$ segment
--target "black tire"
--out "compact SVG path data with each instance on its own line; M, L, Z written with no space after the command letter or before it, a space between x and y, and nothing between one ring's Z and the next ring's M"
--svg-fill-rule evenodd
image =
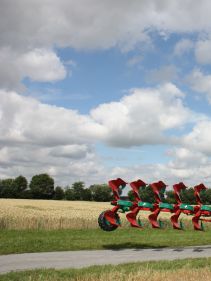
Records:
M117 229L118 227L118 225L114 225L110 224L109 223L105 218L105 213L111 210L105 210L107 211L103 211L99 216L98 219L98 223L101 229L105 231L113 231ZM120 221L119 215L116 213L115 212L115 217L117 221Z

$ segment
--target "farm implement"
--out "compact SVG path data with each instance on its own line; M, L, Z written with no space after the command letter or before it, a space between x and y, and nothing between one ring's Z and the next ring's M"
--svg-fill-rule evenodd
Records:
M182 182L173 185L173 190L176 204L171 204L164 202L164 195L167 186L162 180L148 185L140 179L136 181L131 182L130 185L134 197L134 201L122 200L121 194L127 183L119 177L118 179L109 181L108 183L113 193L113 200L110 204L114 206L111 210L106 210L99 215L98 222L101 229L105 231L112 231L118 228L121 224L119 212L126 214L126 217L132 227L143 228L143 224L139 217L142 211L149 211L148 219L153 229L154 228L162 228L163 224L159 217L160 213L165 212L171 214L170 221L173 228L179 230L185 229L180 216L181 214L190 215L192 216L192 222L194 230L202 231L204 228L203 222L211 222L211 220L206 218L211 216L211 206L203 205L200 197L200 193L208 188L203 184L199 184L194 187L194 194L196 201L196 205L190 205L182 202L180 193L187 188ZM155 200L155 203L146 202L142 200L139 193L140 189L148 187L149 186L153 192Z

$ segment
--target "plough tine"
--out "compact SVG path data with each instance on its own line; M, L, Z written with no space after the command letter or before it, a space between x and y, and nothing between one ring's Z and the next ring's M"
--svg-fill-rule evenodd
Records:
M179 210L173 215L172 215L170 219L173 227L175 229L182 230L183 228L182 226L181 228L181 223L177 220L179 220L180 213L181 215L181 210Z
M158 216L160 212L160 209L157 209L157 210L152 213L152 214L148 216L149 221L151 224L153 228L160 228L160 224L159 221L157 221Z
M193 218L192 217L192 222L195 230L202 231L204 230L203 224L200 218L201 214L201 213L199 210Z
M138 211L139 211L137 207L135 210L131 212L126 215L127 219L130 223L132 227L142 228L142 227L137 219Z

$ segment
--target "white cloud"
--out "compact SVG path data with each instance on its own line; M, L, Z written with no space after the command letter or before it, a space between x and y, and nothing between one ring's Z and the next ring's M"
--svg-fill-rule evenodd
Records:
M147 80L151 81L149 82L162 83L177 80L178 76L178 70L176 66L172 65L166 65L159 68L160 69L155 69L151 71L148 72L146 76Z
M141 89L136 89L132 90L130 95L124 97L118 102L113 102L100 105L91 111L91 117L105 128L106 133L104 139L107 143L113 146L123 146L127 147L137 145L169 142L169 139L164 136L164 132L169 129L180 128L188 122L193 122L197 116L182 104L182 99L184 95L175 85L168 83L157 88Z
M167 129L180 128L188 122L195 121L194 113L184 106L182 102L184 95L175 85L169 83L157 88L135 89L125 96L118 102L113 102L100 105L91 111L89 115L81 115L76 111L46 104L41 103L32 98L21 96L13 92L0 91L1 102L0 107L0 142L21 143L27 142L33 144L51 147L55 145L65 145L92 142L96 139L110 143L111 145L124 146L130 146L151 143L158 143L163 141L163 134Z
M15 90L14 89L22 90L24 86L20 83L24 78L28 78L34 81L43 82L53 82L66 78L67 72L63 64L57 55L52 50L46 49L35 49L28 51L24 53L14 50L10 48L0 48L0 64L4 66L0 70L0 87L2 88Z
M25 53L17 59L17 63L23 68L23 72L22 76L26 76L30 78L30 79L34 81L45 82L52 82L64 79L66 75L66 71L64 66L57 55L52 51L51 50L41 49L35 49L27 53Z
M193 167L197 167L200 165L208 164L208 159L202 152L195 150L194 151L194 146L190 145L190 142L189 145L186 147L179 147L171 149L168 153L168 156L172 157L174 160L169 162L169 167L173 168L174 169L180 169L184 168L191 167L191 170Z
M1 104L0 105L0 142L9 142L13 143L22 142L22 143L27 142L39 145L47 146L61 145L80 143L84 137L84 142L96 137L100 137L103 132L102 126L93 121L89 116L81 115L76 111L55 106L43 104L34 99L21 96L13 92L0 91Z
M56 157L60 157L76 159L81 159L87 156L88 153L92 151L91 150L88 145L82 144L81 145L77 144L73 144L73 145L60 146L56 146L56 147L51 149L50 152L51 155Z
M96 139L100 138L102 133L101 126L92 120L89 116L81 115L75 111L54 106L43 104L32 98L21 96L14 92L10 92L0 91L0 178L6 176L15 176L21 174L26 175L29 179L33 174L47 172L54 176L59 183L66 184L70 181L81 179L89 183L102 171L102 166L93 149L92 143ZM88 178L89 173L93 176Z
M210 104L211 104L211 75L204 75L200 69L194 69L191 74L188 75L187 80L193 90L200 93L205 94Z
M197 42L195 49L195 54L197 62L201 64L211 64L211 51L210 53L211 45L211 40L209 39L205 40L201 40Z
M162 180L169 185L168 188L171 189L173 184L183 181L189 187L193 186L202 182L209 187L211 184L211 176L210 172L211 166L211 161L210 157L196 150L190 146L184 147L176 147L172 149L168 152L171 160L169 162L160 164L161 163L155 163L147 164L141 163L134 165L129 165L125 167L120 166L114 167L110 173L111 178L121 177L127 181L135 180L140 178L147 183L151 183L160 180Z
M179 181L184 181L188 184L192 186L202 182L209 185L211 184L211 177L210 173L211 163L209 156L195 146L192 139L187 139L184 143L185 147L179 147L171 149L169 155L172 159L165 165L165 169L169 171L169 178Z
M181 40L177 42L174 49L174 53L176 56L180 56L184 54L185 53L189 52L194 46L193 40L192 42L190 39L181 39Z
M198 1L194 2L186 0L173 1L163 0L159 1L155 0L151 1L144 0L142 1L136 0L132 2L127 0L105 1L90 0L87 4L87 0L80 0L76 2L72 0L63 0L59 1L53 0L30 0L32 1L23 0L15 3L10 0L1 2L0 26L1 42L4 46L8 45L21 48L27 46L43 47L56 45L61 47L88 48L108 48L119 45L123 47L130 41L132 46L146 39L147 31L153 29L158 30L160 34L166 34L170 32L191 32L211 29L210 18L210 12L211 3L207 0Z
M211 139L211 120L205 120L197 123L196 124L191 132L184 137L184 143L187 147L189 146L196 151L204 153L206 155L211 156L211 145L210 147Z
M100 105L91 111L89 115L81 115L76 111L55 106L44 104L32 98L21 96L14 92L0 91L0 161L1 165L0 172L0 177L5 176L14 176L19 174L23 174L29 177L36 173L45 171L50 173L55 177L57 181L64 183L69 180L73 180L81 179L90 182L98 181L105 179L107 170L103 165L99 156L97 156L94 150L94 145L98 142L104 142L110 145L120 147L147 144L154 144L171 142L171 136L165 136L165 130L183 127L187 122L194 121L196 116L187 108L183 105L182 100L184 94L172 84L166 84L158 88L152 89L134 89L126 96L119 101Z
M147 183L151 183L160 180L162 180L169 185L168 188L171 189L173 184L183 181L186 185L190 187L202 182L209 187L211 183L211 173L210 175L211 163L210 158L203 153L196 150L189 144L187 147L176 147L167 152L171 160L169 162L162 164L157 163L151 164L142 164L134 165L126 167L117 167L113 168L111 173L111 178L120 177L124 178L124 179L129 182L140 178Z
M69 149L64 146L50 148L27 144L20 144L17 146L9 146L0 149L0 178L7 177L14 177L21 174L30 179L33 175L46 172L53 176L57 184L65 185L70 184L75 181L82 180L89 184L97 182L101 179L105 180L106 176L105 169L93 150L88 146L86 151L82 154L81 149L78 144L78 147L74 146L74 153L63 154Z

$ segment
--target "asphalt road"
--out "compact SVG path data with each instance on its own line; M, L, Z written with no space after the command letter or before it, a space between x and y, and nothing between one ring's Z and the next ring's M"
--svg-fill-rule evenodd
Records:
M43 268L54 268L58 269L67 268L79 268L93 265L114 264L149 261L168 260L190 258L211 257L211 245L206 246L201 246L178 248L165 248L143 249L133 249L111 250L93 250L56 252L34 253L4 255L0 256L0 273L6 273L12 271L16 271Z

